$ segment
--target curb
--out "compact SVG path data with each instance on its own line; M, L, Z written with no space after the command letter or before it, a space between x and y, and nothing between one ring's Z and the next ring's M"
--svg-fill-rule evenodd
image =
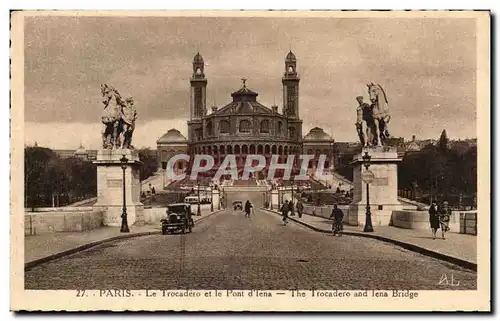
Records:
M99 245L117 240L158 234L161 234L161 231L151 231L149 232L141 232L133 234L128 234L120 235L89 243L81 245L71 249L60 252L38 259L25 263L24 271L28 271L37 266L41 264L61 258L70 255L80 252ZM202 221L215 214L223 210L217 210L199 219L195 223Z
M378 235L357 232L345 231L341 234L369 238L374 239L399 246L411 251L415 252L444 261L454 264L473 271L477 272L477 263L472 262L449 255L434 251L414 244L401 241ZM294 218L288 217L288 219L315 231L323 233L331 234L331 231L319 228L307 223L298 220ZM282 215L274 211L268 209L262 208L262 210L273 213L277 215Z
M81 245L71 249L60 252L38 259L25 263L25 267L24 270L27 271L38 265L70 255L96 246L105 243L117 240L143 236L151 235L160 233L160 231L152 231L148 232L143 232L131 234L120 235L89 243Z

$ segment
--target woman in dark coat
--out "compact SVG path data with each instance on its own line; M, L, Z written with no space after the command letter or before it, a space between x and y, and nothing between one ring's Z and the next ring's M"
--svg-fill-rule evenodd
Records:
M432 203L429 209L429 216L430 224L433 235L433 239L435 239L437 230L440 228L439 211L436 202L432 202Z

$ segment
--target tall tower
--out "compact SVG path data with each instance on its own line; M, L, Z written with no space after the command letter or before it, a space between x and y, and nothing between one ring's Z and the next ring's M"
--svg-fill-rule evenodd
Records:
M299 119L299 83L300 79L297 72L296 68L297 60L294 54L290 51L287 55L285 61L285 71L284 75L282 79L283 89L283 114L290 118L295 119Z
M194 56L193 63L193 73L190 79L191 88L190 91L190 119L193 120L201 119L202 117L206 115L206 92L207 80L204 73L204 61L202 57L199 52Z

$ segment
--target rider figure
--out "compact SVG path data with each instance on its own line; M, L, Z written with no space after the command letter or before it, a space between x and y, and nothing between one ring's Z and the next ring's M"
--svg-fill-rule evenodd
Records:
M335 204L332 210L332 212L330 218L334 218L333 226L332 227L332 231L333 235L337 235L341 236L341 232L343 229L343 224L342 222L344 215L342 210L338 208L339 207Z
M133 97L127 97L124 104L121 109L120 114L123 121L123 127L121 135L121 148L130 148L131 143L132 133L134 129L135 122L138 117L137 112L134 107L134 101Z
M368 104L363 102L363 96L359 96L355 98L359 104L357 108L357 119L355 124L361 143L363 146L366 144L364 136L362 124L364 120L366 122L366 126L370 129L374 126L373 111L373 105Z

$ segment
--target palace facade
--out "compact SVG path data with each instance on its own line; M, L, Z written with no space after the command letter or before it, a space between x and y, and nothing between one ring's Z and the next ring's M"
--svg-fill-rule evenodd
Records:
M281 78L283 89L283 101L281 110L275 105L268 107L258 101L258 93L247 87L246 79L242 79L242 87L230 94L231 98L229 102L221 107L213 106L208 113L206 100L208 80L203 57L198 53L194 56L192 64L192 74L190 78L190 117L187 123L188 129L188 138L183 137L177 129L171 129L157 141L158 156L164 167L166 162L175 154L187 152L191 155L206 154L213 156L215 162L214 169L215 171L227 155L235 155L239 170L243 168L246 156L250 154L264 155L269 166L271 155L279 155L279 163L285 163L288 155L315 154L318 159L319 154L327 154L327 159L325 167L330 166L330 160L333 143L332 137L316 127L307 135L303 138L302 131L302 121L300 117L299 98L299 87L300 79L297 69L297 58L290 50L284 61L284 72ZM300 167L300 161L296 155L294 165L294 171L298 171ZM190 165L178 163L175 168L184 167ZM316 166L314 160L309 167ZM265 169L262 174L266 173Z

